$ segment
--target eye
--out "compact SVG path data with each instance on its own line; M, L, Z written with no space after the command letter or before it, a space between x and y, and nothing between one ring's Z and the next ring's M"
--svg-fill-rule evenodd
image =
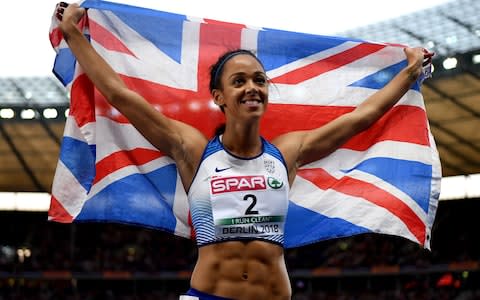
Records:
M234 78L232 82L235 86L239 86L243 84L244 82L245 84L245 79L242 77L238 77Z
M265 77L261 76L259 76L255 78L255 82L260 85L265 85L267 81Z

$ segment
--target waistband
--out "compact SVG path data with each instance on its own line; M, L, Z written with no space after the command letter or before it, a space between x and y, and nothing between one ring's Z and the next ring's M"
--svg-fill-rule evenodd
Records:
M185 295L198 297L199 300L232 300L234 299L222 297L213 295L199 291L193 288L190 288Z

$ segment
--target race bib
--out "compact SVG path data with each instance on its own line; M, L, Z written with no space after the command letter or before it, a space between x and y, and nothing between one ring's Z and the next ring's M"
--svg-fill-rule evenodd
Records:
M211 203L216 235L218 237L251 237L283 234L283 226L288 204L286 193L286 183L274 177L263 175L253 175L249 176L236 176L216 177L210 178L210 183Z

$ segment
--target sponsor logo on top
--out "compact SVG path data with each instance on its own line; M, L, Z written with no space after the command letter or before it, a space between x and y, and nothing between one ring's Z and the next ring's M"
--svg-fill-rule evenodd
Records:
M264 176L260 175L254 175L252 176L244 176L222 177L216 177L212 178L211 183L211 188L212 194L213 194L242 191L261 190L266 190L268 187L272 189L278 189L284 186L283 182L271 177L266 180Z
M245 191L254 190L265 190L267 187L266 181L264 176L257 175L255 176L245 176L223 177L215 178L211 180L211 188L212 194L215 194L229 192Z

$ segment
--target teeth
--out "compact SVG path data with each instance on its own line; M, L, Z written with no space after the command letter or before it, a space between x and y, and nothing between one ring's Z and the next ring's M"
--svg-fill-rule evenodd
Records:
M252 104L261 103L261 101L259 100L246 100L241 102L248 104Z

